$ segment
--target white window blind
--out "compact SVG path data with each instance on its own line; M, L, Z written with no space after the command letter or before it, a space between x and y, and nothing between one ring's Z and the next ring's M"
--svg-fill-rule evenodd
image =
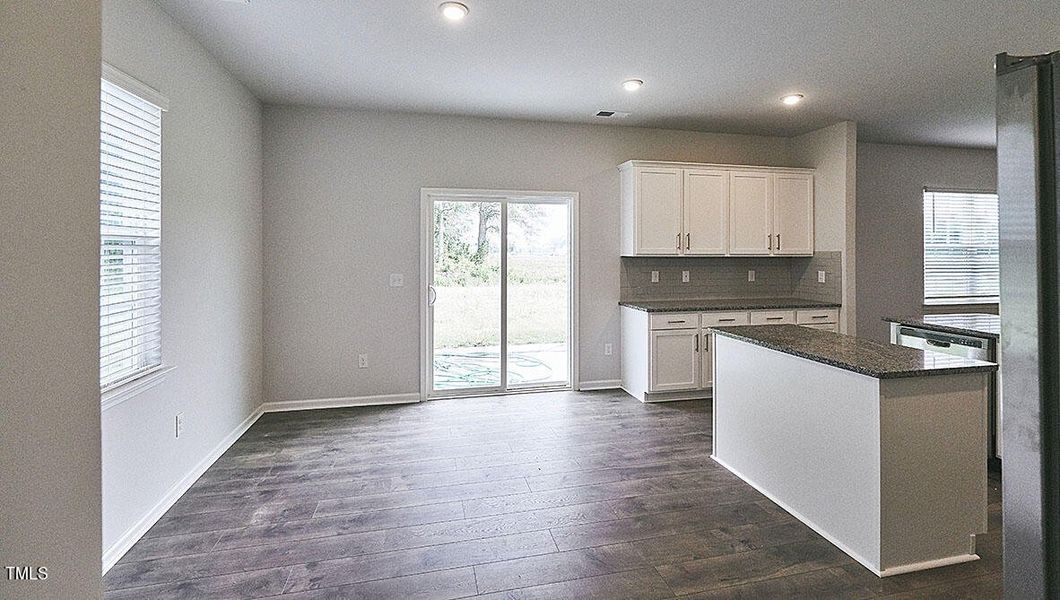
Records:
M987 193L924 190L924 304L939 304L997 303L999 299L999 262L998 195Z
M115 387L161 366L161 108L106 80L101 81L100 208L101 244L100 269L100 383L103 390Z

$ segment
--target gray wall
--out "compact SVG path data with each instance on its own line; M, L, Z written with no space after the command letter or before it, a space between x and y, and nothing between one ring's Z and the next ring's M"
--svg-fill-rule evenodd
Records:
M855 291L857 283L856 264L856 229L855 225L857 133L856 123L847 121L796 137L790 140L793 157L800 165L815 168L815 251L841 251L842 270L840 331L852 335L856 334L857 304Z
M112 549L156 504L258 407L261 401L262 336L261 167L261 109L259 103L151 0L104 0L103 5L103 60L161 92L170 101L169 111L163 115L163 360L174 368L161 384L103 412L103 548ZM184 434L176 440L173 421L178 411L185 414Z
M996 187L996 159L994 150L966 149L875 144L858 144L857 168L858 186L857 214L858 278L857 285L858 335L882 341L888 341L888 327L880 320L884 317L917 314L923 312L923 187L930 187L994 191Z
M790 166L788 139L603 126L593 126L291 107L265 108L265 309L266 397L268 402L417 392L419 388L419 286L420 187L438 187L572 191L580 193L580 381L611 381L619 379L619 352L604 356L604 343L618 343L619 257L619 200L617 164L635 158ZM405 274L406 287L392 289L386 284L390 272ZM357 353L369 354L369 369L354 368Z
M95 598L100 596L100 442L98 377L99 127L100 15L97 1L71 0L64 2L4 2L0 11L0 210L0 473L0 566L47 567L48 579L42 582L11 582L0 572L0 598Z

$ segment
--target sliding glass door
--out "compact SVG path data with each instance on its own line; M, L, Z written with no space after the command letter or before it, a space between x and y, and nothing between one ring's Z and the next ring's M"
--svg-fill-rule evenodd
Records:
M574 195L424 190L424 273L425 277L424 336L425 387L429 397L495 394L518 390L571 388L573 376L573 322L575 265L573 255Z

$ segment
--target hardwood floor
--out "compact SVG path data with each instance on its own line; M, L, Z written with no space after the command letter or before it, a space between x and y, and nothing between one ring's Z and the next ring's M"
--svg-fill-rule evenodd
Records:
M709 401L644 405L620 392L571 393L437 401L411 405L265 414L104 577L107 600L131 598L461 598L471 596L514 599L595 598L1001 598L1000 480L990 476L990 532L976 539L981 561L880 579L710 459L711 417Z

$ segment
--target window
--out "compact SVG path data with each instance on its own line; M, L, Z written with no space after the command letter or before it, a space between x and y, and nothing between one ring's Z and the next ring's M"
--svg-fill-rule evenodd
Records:
M121 86L104 79L101 84L100 205L100 385L103 390L115 387L161 367L161 124L162 108Z
M999 299L999 265L998 196L993 193L942 191L924 190L924 304L952 304L997 303Z

